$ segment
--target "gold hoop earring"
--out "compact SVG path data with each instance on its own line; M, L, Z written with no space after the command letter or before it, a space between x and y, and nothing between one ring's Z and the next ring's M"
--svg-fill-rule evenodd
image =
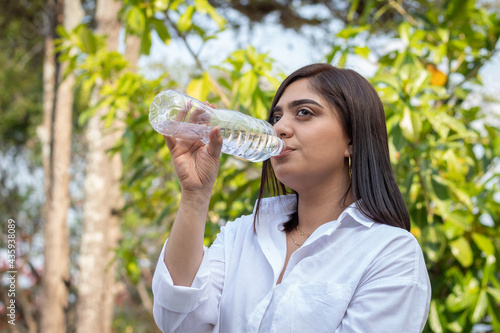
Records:
M350 154L348 158L349 168L349 175L351 179L352 177L352 169L351 160L351 156Z

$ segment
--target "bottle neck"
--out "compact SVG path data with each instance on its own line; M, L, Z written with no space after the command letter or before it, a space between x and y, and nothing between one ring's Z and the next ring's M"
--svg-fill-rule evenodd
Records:
M277 142L278 142L277 146L275 150L271 155L272 156L276 156L281 154L286 148L286 142L279 138L277 138Z

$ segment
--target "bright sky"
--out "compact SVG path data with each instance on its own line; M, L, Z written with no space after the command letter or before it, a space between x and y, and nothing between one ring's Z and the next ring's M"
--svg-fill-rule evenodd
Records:
M270 57L275 59L277 69L287 74L300 67L311 63L324 61L324 55L330 51L327 45L316 43L310 38L302 36L273 24L264 24L254 26L251 31L243 29L236 37L231 30L223 32L218 39L209 41L203 50L200 56L204 63L212 65L219 65L234 50L238 48L244 48L248 45L253 45L261 53L269 53ZM168 47L156 38L153 42L153 49L150 56L141 58L140 64L145 64L149 61L168 65L189 64L194 64L192 57L188 52L184 44L179 41L173 41ZM500 53L495 58L483 67L480 73L484 82L484 91L490 96L500 96ZM347 66L365 76L369 77L375 72L376 66L358 57L351 57ZM379 41L378 44L387 42Z
M209 41L205 46L200 55L202 62L209 65L219 65L228 57L230 53L238 48L245 48L249 45L254 46L260 53L268 53L275 61L275 67L278 72L289 74L296 69L311 63L325 61L324 57L330 50L328 45L317 42L310 37L303 36L272 23L266 24L260 24L252 27L251 31L247 28L242 28L236 36L233 31L226 31L220 34L218 39ZM488 116L486 121L500 126L500 118L492 115L500 115L500 103L484 103L482 93L497 98L500 94L500 54L497 54L492 60L481 69L480 74L483 80L484 84L479 93L470 95L472 104L482 103L483 109ZM187 66L194 65L194 61L183 43L179 41L172 41L169 45L165 45L156 37L153 41L153 48L149 57L142 57L139 65L144 65L149 62L166 64L169 68L173 68L178 72L171 75L182 76L182 64ZM351 56L348 60L347 67L356 71L366 77L372 76L377 68L375 58L372 63L356 56ZM369 40L370 47L395 47L394 42L374 38ZM339 31L341 25L334 21L331 25L331 31ZM187 80L188 76L175 78L180 81ZM193 44L192 49L197 50L198 46ZM151 75L155 76L154 72L148 71ZM313 35L313 31L309 31L309 35Z

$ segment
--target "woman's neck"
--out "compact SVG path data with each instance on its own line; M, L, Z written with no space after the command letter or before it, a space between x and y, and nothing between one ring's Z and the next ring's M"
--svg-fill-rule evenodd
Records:
M322 224L336 220L347 207L354 202L352 191L350 189L346 197L344 196L349 186L349 179L347 182L343 182L337 186L324 186L320 188L317 186L312 189L298 192L299 199L298 204L298 213L299 225L302 231L307 233L311 233Z

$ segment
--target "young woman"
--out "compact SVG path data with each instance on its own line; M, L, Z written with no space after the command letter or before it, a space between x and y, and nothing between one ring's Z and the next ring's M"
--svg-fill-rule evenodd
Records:
M297 70L282 83L273 100L269 120L288 147L283 153L264 162L261 192L253 214L239 218L223 227L214 244L207 250L202 245L209 201L218 170L222 140L219 129L212 129L209 144L165 137L182 190L181 202L169 237L161 253L153 281L155 321L163 332L389 332L422 332L427 318L430 299L430 285L421 250L416 240L409 232L410 218L391 169L383 106L374 88L357 73L325 64L313 64ZM279 195L271 198L262 198L265 191Z

